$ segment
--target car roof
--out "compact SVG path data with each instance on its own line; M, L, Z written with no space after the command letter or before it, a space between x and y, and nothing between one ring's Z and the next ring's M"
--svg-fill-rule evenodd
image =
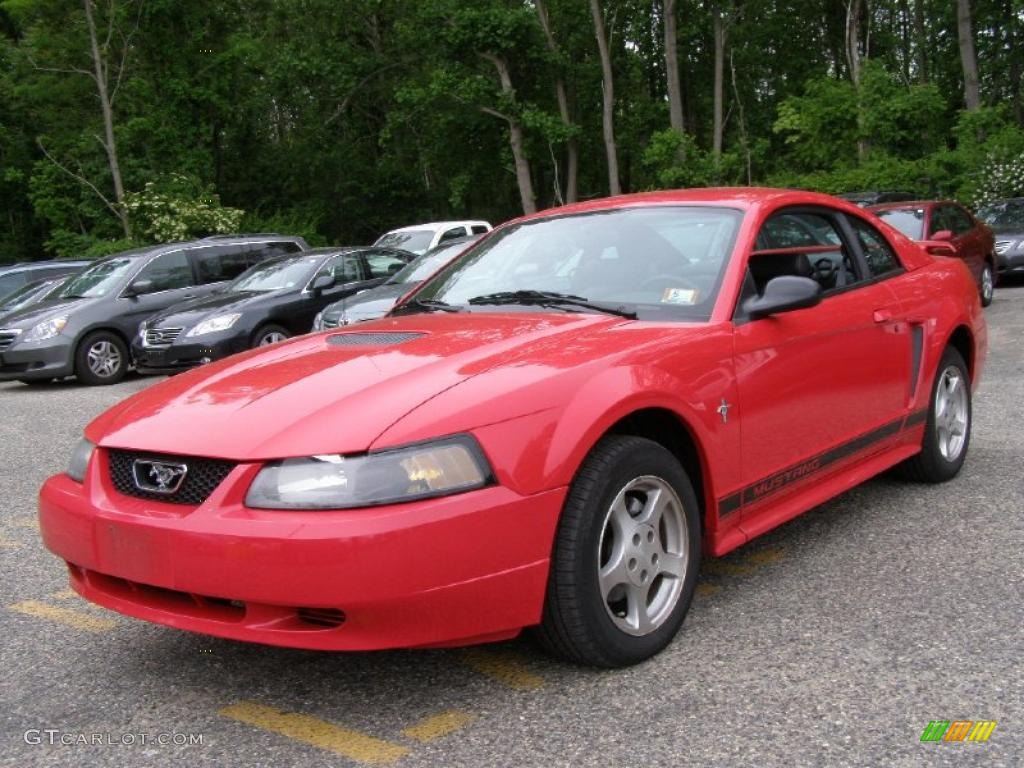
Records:
M482 225L490 227L489 222L482 220L453 220L449 221L430 222L389 230L386 234L399 233L403 232L423 230L436 230L458 226L465 226Z
M953 200L910 200L912 201L889 202L867 206L867 210L874 212L928 207L938 205L955 205L959 207L965 207L960 203Z

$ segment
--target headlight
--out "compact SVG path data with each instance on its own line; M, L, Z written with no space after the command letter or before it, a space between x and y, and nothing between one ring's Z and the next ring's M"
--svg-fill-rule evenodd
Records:
M89 461L93 453L95 446L91 442L82 437L73 450L69 462L67 473L71 478L80 483L83 482L87 469Z
M318 312L315 316L313 322L312 331L318 331L323 330L322 321L322 312Z
M19 341L24 342L40 341L49 339L55 337L63 330L66 325L69 317L66 315L52 318L36 325L21 337Z
M189 331L185 336L192 337L223 331L232 327L240 317L240 312L212 317L201 322Z
M248 507L272 509L340 509L397 503L458 493L483 487L493 482L491 470L476 440L466 434L431 442L358 456L325 455L284 460L268 464L260 471L249 490L245 502Z

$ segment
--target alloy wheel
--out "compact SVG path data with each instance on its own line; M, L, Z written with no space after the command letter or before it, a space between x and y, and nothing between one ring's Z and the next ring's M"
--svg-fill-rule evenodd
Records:
M636 636L648 635L658 629L672 613L680 598L687 569L688 535L682 503L673 488L663 479L648 475L635 478L619 491L606 514L598 550L598 580L605 609L616 626L625 633Z
M934 403L934 424L939 452L946 461L951 462L956 461L964 448L968 423L968 399L965 382L959 369L951 365L945 368L940 377Z
M117 374L121 367L123 360L120 350L112 342L105 340L99 340L89 347L87 354L87 363L91 372L100 378L109 378Z

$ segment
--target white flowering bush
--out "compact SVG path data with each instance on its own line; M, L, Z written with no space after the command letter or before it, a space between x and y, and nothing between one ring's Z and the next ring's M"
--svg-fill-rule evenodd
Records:
M125 206L132 221L135 237L153 242L166 242L182 240L214 234L226 234L238 231L244 214L242 209L222 206L212 187L202 185L197 179L179 174L174 174L161 182L148 182L142 191L126 195Z
M1024 152L1018 154L1000 157L995 155L989 155L976 178L974 194L974 201L978 206L1002 198L1024 196Z

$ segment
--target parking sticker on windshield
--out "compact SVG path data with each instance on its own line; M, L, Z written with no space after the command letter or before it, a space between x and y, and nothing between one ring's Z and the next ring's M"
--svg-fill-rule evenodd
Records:
M666 288L660 302L664 303L688 305L692 305L696 303L698 295L697 289L681 288Z

